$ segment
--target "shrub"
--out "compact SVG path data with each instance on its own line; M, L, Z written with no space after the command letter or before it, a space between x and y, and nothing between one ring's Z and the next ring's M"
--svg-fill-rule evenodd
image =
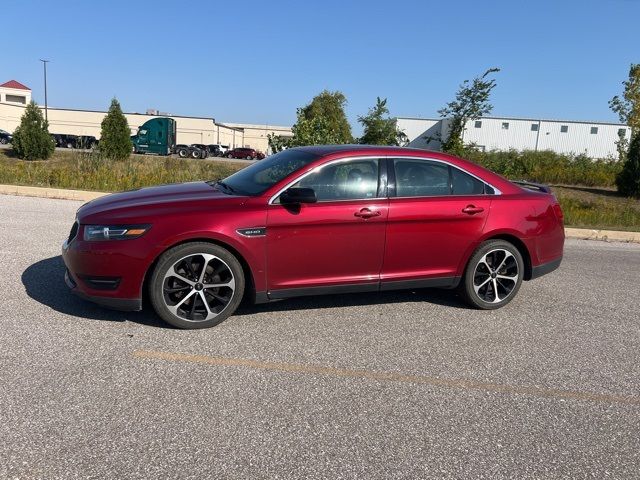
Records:
M619 193L626 196L640 197L640 133L636 133L632 139L627 156L622 169L617 176L616 181Z
M126 117L123 114L119 103L117 99L113 98L108 112L101 124L101 136L99 146L101 153L107 158L114 160L125 160L132 154L132 145L130 137L131 134Z
M560 154L550 151L495 151L483 152L466 148L464 156L469 159L499 174L511 179L518 179L542 183L609 187L616 186L616 176L621 170L622 164L615 160L594 160L584 155L573 156Z
M27 160L47 159L53 154L55 147L54 143L48 131L48 125L36 103L32 100L26 108L19 125L14 132L12 144L13 149L19 158Z

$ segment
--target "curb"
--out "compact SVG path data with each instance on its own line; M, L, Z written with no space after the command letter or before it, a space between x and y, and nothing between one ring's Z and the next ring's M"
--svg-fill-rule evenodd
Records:
M109 194L106 192L101 192L38 187L7 185L0 185L0 194L59 199L82 201L89 201L103 196ZM612 242L640 243L640 232L614 231L595 229L585 229L566 227L565 232L566 238L594 240Z
M75 190L51 188L11 185L0 185L0 194L11 195L45 198L84 201L89 201L108 194L107 192L102 192Z
M569 238L604 241L611 242L640 243L640 232L618 231L614 231L594 229L584 229L565 227L565 236Z

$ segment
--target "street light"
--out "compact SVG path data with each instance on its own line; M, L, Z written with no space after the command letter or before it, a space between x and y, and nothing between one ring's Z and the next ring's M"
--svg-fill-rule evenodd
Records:
M48 115L47 94L47 64L49 60L40 59L41 62L43 62L44 72L44 81L45 101L45 119L48 123Z

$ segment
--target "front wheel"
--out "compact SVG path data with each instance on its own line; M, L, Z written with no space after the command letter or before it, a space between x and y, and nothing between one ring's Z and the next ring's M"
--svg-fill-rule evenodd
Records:
M195 242L177 246L164 253L159 260L149 283L150 300L157 314L168 323L178 328L189 329L207 328L217 325L234 313L242 299L244 293L245 281L242 268L236 257L227 250L217 245L204 242Z
M488 310L500 308L508 303L515 297L522 283L524 272L524 263L521 254L513 244L503 240L489 240L481 244L468 262L462 282L460 286L462 295L469 304L476 308Z
M4 145L8 143L7 139L5 138L0 138L0 144L3 144Z
M233 157L234 156L230 154L226 156L228 157L226 158L232 159Z

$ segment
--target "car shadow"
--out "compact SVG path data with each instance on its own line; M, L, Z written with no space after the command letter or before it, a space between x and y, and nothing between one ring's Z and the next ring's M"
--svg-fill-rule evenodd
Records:
M27 295L38 302L64 314L95 320L120 322L129 321L149 326L164 328L173 328L167 324L161 321L150 308L146 308L139 312L123 312L112 310L99 306L75 296L67 287L64 280L65 266L61 256L57 256L39 261L29 266L22 274L21 279L26 291Z
M291 298L263 304L254 305L244 301L234 315L249 315L267 312L278 312L317 309L368 306L401 303L429 303L454 308L469 309L455 290L427 288L421 289L345 294L338 294Z
M64 281L65 266L61 256L56 256L33 263L23 273L21 278L27 294L36 301L63 314L94 320L122 322L127 321L160 328L174 328L159 319L150 306L146 305L142 312L120 312L96 305L80 298L70 292ZM234 315L250 315L261 313L362 306L415 302L426 302L454 308L467 308L455 290L431 289L415 289L410 290L349 294L325 295L287 299L265 304L254 305L244 301Z

